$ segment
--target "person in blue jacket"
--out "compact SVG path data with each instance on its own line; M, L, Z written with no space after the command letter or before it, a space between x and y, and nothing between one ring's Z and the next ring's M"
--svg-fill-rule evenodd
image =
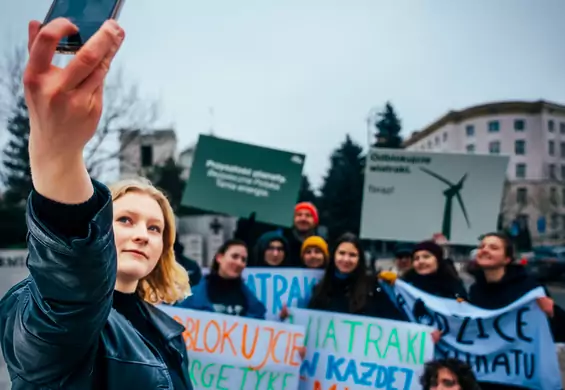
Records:
M78 29L69 20L58 18L44 25L36 21L29 24L29 60L24 73L24 89L30 117L29 154L34 189L27 202L28 252L29 277L12 287L0 301L0 344L14 390L67 389L71 390L122 389L151 390L160 389L193 390L187 368L189 364L183 335L184 327L156 307L160 302L173 303L182 299L189 293L188 274L175 260L173 249L175 230L173 211L165 196L147 181L128 181L110 189L90 177L83 159L85 145L94 135L101 116L105 75L124 38L124 32L115 21L107 21L76 55L63 70L51 64L58 42L65 37L77 33Z
M245 243L241 240L233 239L225 242L217 251L209 274L201 280L199 284L192 289L192 295L177 305L178 307L258 319L265 319L266 309L264 305L246 285L242 278L242 274L247 264L248 256L248 251Z

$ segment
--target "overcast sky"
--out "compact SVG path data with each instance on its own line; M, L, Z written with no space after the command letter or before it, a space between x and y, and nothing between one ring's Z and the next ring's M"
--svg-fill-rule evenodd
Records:
M471 1L435 0L392 1L364 0L339 1L335 0L217 0L199 1L177 0L127 0L120 21L126 31L127 39L117 59L130 81L137 81L144 94L161 100L163 125L173 124L180 140L179 149L186 147L211 126L210 106L215 110L213 125L218 136L307 154L306 171L314 183L319 184L328 166L329 154L348 134L365 147L367 143L366 116L372 107L380 107L390 99L401 117L405 134L425 126L449 110L500 99L546 99L565 104L565 0L475 0ZM27 23L32 18L43 19L51 0L2 0L0 6L0 52L26 39Z

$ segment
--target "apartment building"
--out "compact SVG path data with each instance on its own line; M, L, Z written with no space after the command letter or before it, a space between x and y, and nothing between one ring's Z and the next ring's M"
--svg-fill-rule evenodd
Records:
M509 226L515 221L529 227L535 244L565 244L565 106L542 100L533 102L521 101L510 101L489 103L449 112L422 130L413 133L405 143L406 149L426 151L509 155L510 159L501 209L504 225Z

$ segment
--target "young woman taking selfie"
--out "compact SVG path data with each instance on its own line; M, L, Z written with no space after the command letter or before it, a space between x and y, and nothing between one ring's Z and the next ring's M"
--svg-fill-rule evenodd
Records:
M51 65L57 44L63 37L76 34L77 28L68 20L58 18L41 27L39 22L29 23L29 60L24 75L25 96L30 115L30 161L34 188L27 205L29 277L12 288L0 302L0 343L12 382L12 389L42 389L53 388L76 389L192 389L186 368L188 361L182 334L184 328L151 304L161 302L174 303L189 293L187 273L174 261L173 248L175 230L171 207L164 196L147 182L124 182L114 187L112 191L89 177L82 157L85 145L95 133L102 111L103 85L108 69L124 38L124 32L115 21L108 21L85 45L64 69Z

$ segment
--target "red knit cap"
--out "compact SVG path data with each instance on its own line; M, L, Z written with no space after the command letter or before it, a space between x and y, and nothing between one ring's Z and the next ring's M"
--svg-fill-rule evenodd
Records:
M309 202L299 202L295 207L295 213L300 210L306 210L310 212L313 217L314 221L314 222L317 226L319 222L319 217L317 208L311 203Z

